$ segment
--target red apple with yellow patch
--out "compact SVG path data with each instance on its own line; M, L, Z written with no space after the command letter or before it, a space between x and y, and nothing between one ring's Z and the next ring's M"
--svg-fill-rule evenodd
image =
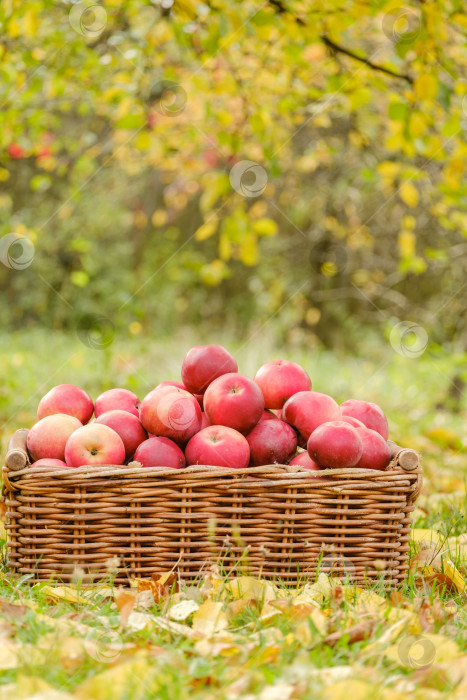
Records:
M82 427L82 423L75 417L67 414L54 414L46 416L40 420L29 430L27 438L27 446L29 453L34 461L46 458L56 459L64 461L65 457L65 447L70 436L78 429Z

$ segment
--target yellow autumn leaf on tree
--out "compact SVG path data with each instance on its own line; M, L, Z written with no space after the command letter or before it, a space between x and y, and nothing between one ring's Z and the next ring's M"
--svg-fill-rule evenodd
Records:
M410 181L405 181L400 185L399 190L399 195L403 202L408 206L412 208L416 207L419 201L419 194L417 189L414 184Z
M415 255L416 237L413 231L408 230L404 230L399 233L398 238L398 246L401 257L406 258L411 258Z
M217 219L211 219L211 220L203 224L199 227L195 233L195 240L199 241L203 241L207 239L212 236L215 232L218 224Z
M257 239L254 235L250 235L246 237L246 238L241 248L240 255L241 260L245 266L253 266L258 263L259 255L258 244Z
M414 82L414 91L417 97L422 100L428 100L433 99L436 97L438 90L438 82L435 76L429 74L423 73L416 78Z
M271 236L276 234L278 230L278 226L276 222L272 219L265 217L258 219L253 223L253 229L258 235L263 236Z

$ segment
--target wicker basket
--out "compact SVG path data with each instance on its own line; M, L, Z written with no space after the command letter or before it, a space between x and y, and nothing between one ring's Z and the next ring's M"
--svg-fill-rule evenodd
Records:
M35 579L73 580L78 566L95 582L109 573L109 567L117 567L116 582L127 583L131 577L148 577L174 569L182 580L193 582L203 577L212 564L220 564L227 573L249 573L295 585L315 577L317 569L343 575L362 583L382 578L388 587L398 586L407 576L411 513L422 482L418 456L412 451L397 449L387 471L351 469L321 471L319 480L299 467L273 465L240 470L199 466L180 470L134 466L84 466L77 469L26 466L25 441L27 430L14 434L3 474L4 499L7 507L8 559L10 568L21 575L30 574Z

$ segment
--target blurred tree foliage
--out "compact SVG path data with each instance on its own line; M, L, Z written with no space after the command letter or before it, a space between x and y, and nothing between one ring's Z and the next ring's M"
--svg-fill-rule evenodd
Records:
M467 264L467 140L467 16L461 0L402 3L384 0L272 0L268 1L112 0L71 3L48 0L3 0L0 6L0 244L1 322L13 328L39 322L57 328L76 324L83 314L102 314L129 332L164 332L183 323L261 325L273 317L290 342L313 344L317 340L356 344L362 324L371 324L383 336L398 319L409 319L430 329L432 341L466 343L467 327L464 316Z

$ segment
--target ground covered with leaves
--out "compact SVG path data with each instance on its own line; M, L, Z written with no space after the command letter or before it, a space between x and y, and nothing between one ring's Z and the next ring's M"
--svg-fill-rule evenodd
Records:
M340 401L353 395L378 401L388 410L392 436L399 444L417 448L423 455L424 487L414 512L410 577L400 590L385 591L382 583L361 589L348 580L321 574L299 590L241 575L227 578L217 569L210 570L197 587L183 584L172 571L157 580L134 581L131 588L112 586L112 576L93 588L80 585L61 586L48 582L35 583L8 572L5 553L0 578L0 700L127 700L205 698L279 700L310 698L321 700L424 700L465 699L467 695L467 560L465 422L467 413L461 401L449 406L449 364L436 357L413 360L396 356L375 360L346 360L324 352L314 358L315 389L333 394ZM38 346L17 337L4 343L0 352L0 378L5 391L0 403L3 447L13 428L31 425L38 394L44 393L57 366L63 368L52 382L71 381L95 392L116 384L144 393L147 375L168 355L176 366L178 352L162 345L141 355L116 346L110 356L76 348L76 343L60 338L54 340L55 354L39 368L32 363ZM258 364L255 349L240 357L244 372ZM151 383L177 376L151 376ZM298 354L289 358L304 362Z

